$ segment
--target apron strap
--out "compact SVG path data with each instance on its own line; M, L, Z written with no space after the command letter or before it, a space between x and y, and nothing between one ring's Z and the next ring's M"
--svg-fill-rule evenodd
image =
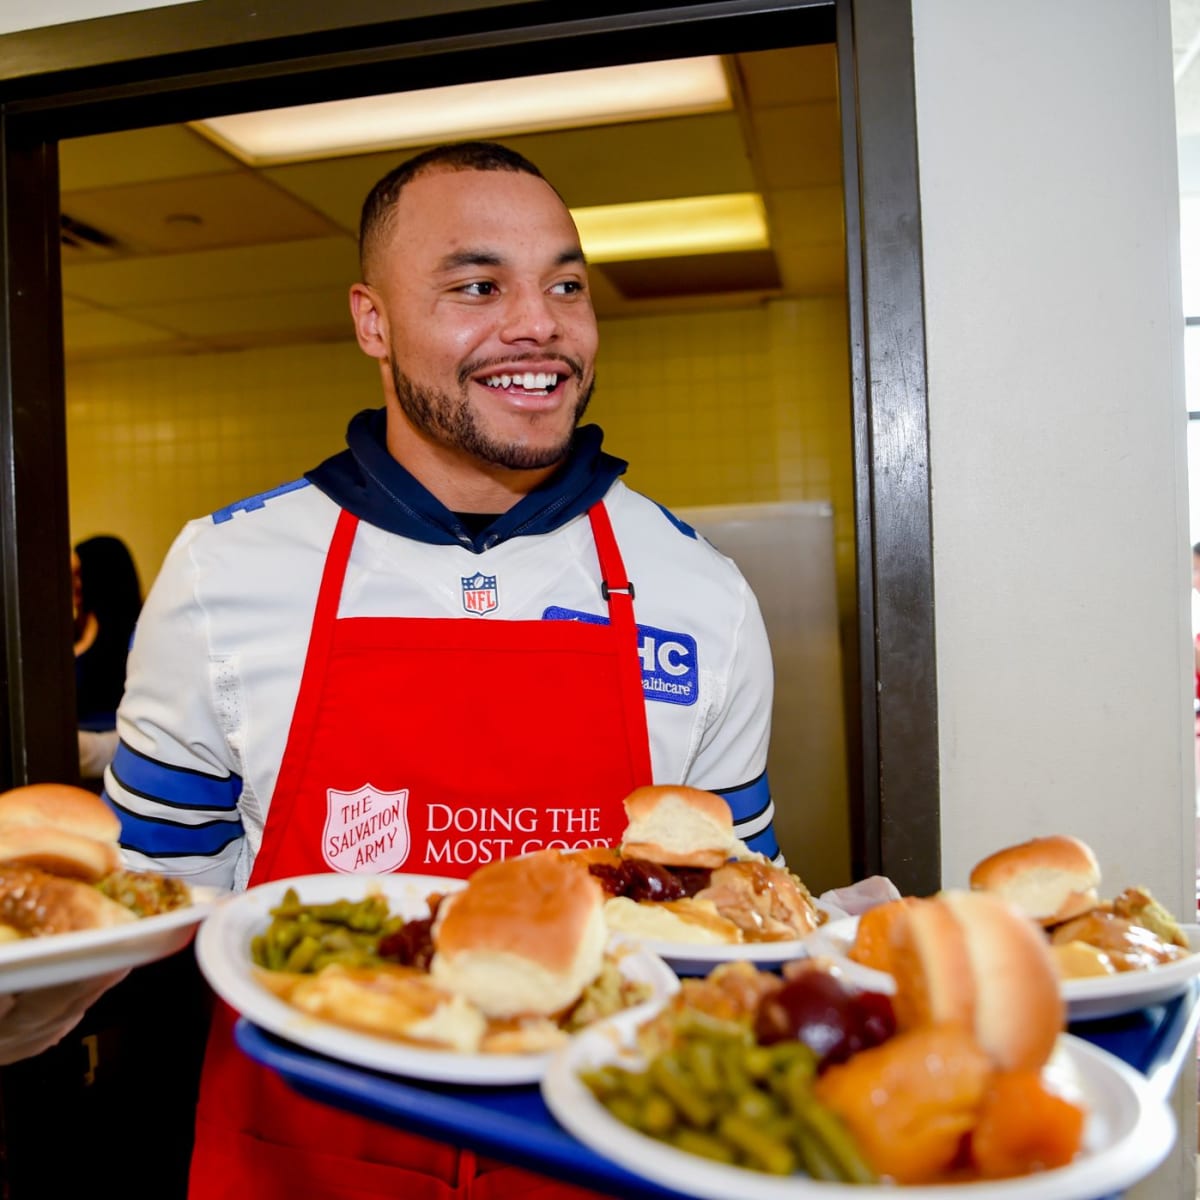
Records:
M610 624L620 648L618 658L620 704L635 787L652 784L653 778L637 630L633 605L635 589L628 577L604 503L599 500L588 512L601 572L601 593L609 608Z
M271 802L294 791L304 774L308 749L312 744L310 732L320 701L345 574L358 523L357 517L343 508L340 512L327 553L314 613L306 659L280 770ZM252 883L258 878L269 879L276 851L281 839L265 838L254 865Z

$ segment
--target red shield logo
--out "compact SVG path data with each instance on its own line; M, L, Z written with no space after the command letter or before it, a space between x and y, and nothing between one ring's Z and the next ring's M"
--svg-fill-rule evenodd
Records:
M386 792L367 784L353 792L327 789L327 811L322 844L323 858L333 870L344 873L385 873L397 870L406 861L411 843L407 813L408 789Z

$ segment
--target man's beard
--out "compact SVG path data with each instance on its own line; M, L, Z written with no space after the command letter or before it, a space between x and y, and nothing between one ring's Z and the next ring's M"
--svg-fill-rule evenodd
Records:
M534 446L492 439L481 427L467 399L465 376L462 381L463 391L458 397L437 389L417 385L401 372L393 355L391 362L391 371L395 392L401 408L412 425L439 445L459 450L487 464L515 470L535 470L557 465L566 457L575 428L584 415L595 386L594 376L577 400L571 428L558 443L548 446ZM581 366L570 363L576 379L582 376Z

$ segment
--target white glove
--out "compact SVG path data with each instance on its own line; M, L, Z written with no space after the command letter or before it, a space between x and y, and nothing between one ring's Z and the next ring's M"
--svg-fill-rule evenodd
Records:
M0 995L0 1065L6 1065L38 1054L56 1044L77 1025L91 1005L106 991L128 976L129 967L102 976L11 995Z

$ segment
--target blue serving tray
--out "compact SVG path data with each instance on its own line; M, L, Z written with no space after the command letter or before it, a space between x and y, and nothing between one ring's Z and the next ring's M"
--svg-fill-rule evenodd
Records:
M236 1042L247 1055L276 1072L296 1091L315 1100L590 1189L630 1200L690 1200L687 1194L666 1189L632 1174L584 1146L554 1122L536 1085L505 1087L459 1087L398 1078L318 1055L258 1028L243 1018L235 1025ZM1072 1024L1069 1032L1108 1051L1147 1076L1156 1092L1166 1097L1189 1054L1196 1053L1197 1026L1200 1022L1200 979L1176 998L1129 1014Z

